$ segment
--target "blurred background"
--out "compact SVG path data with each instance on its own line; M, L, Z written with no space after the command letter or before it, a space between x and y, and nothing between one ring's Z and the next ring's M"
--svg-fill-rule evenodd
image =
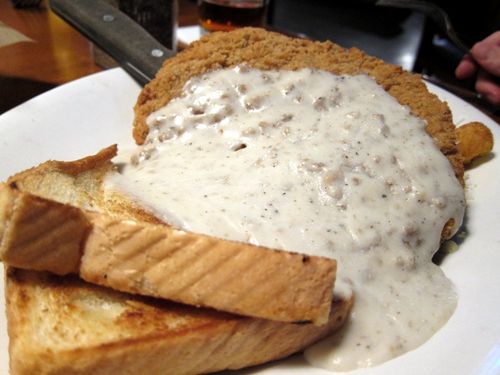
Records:
M459 81L454 76L454 71L463 53L451 43L431 19L416 11L375 6L369 0L270 0L266 18L268 27L286 33L319 40L330 40L345 47L357 47L371 54L415 72L425 74L429 80L447 87L467 99L467 94L473 92L473 81ZM103 64L97 65L91 43L49 10L47 0L0 0L0 114L33 97L56 86L102 70ZM458 34L469 47L500 28L500 0L481 0L463 2L448 0L433 0L447 12ZM198 24L198 11L197 2L193 0L177 0L178 10L177 22L180 27ZM498 110L487 106L482 108L490 114ZM154 0L126 0L130 3L134 1L158 1Z
M357 47L372 55L402 66L406 69L425 74L440 80L473 89L472 81L465 82L457 81L454 76L454 70L463 54L441 31L434 22L418 12L402 9L372 6L369 1L355 0L320 0L312 1L290 0L271 0L268 17L269 24L288 30L304 34L312 38L321 40L329 39L345 47ZM496 30L500 30L500 0L459 1L447 0L431 0L448 14L459 37L470 47Z

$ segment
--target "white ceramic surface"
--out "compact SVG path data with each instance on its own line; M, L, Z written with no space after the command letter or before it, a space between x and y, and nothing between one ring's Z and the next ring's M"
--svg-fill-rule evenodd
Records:
M500 160L499 156L500 126L468 104L447 92L431 85L431 90L450 104L457 125L477 119L488 125L493 132L497 141L492 159L467 172L467 195L469 204L465 228L468 234L458 251L447 256L442 265L447 275L455 284L459 297L458 307L449 322L423 346L402 356L375 368L360 370L349 373L353 375L450 374L500 375ZM140 88L121 69L114 69L78 80L37 97L0 116L0 182L10 175L49 159L71 160L93 153L106 146L117 142L122 148L133 146L131 128L133 113L132 109ZM308 367L299 355L290 359L274 364L237 372L243 374L330 374L325 371ZM0 374L8 374L7 333L6 326L3 277L0 281Z
M178 41L183 43L185 44L189 44L201 38L201 27L197 25L192 26L178 27L177 34Z

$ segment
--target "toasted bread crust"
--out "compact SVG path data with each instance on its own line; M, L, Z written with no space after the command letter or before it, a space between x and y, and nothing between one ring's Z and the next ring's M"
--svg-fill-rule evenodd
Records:
M6 181L6 185L8 185L12 188L27 192L36 192L35 195L45 198L51 199L85 209L92 210L98 210L102 205L103 196L102 187L102 183L105 175L113 169L113 165L111 159L117 154L117 145L112 145L102 150L98 153L78 160L67 162L50 160L39 165L16 174L12 176Z
M197 306L204 306L249 316L287 322L300 321L311 321L318 325L327 322L336 271L336 262L330 259L280 251L178 230L168 226L86 211L67 204L57 202L64 183L68 183L62 197L69 195L76 197L85 193L79 190L78 183L82 174L91 181L93 169L97 174L95 180L102 179L100 165L108 166L102 155L111 156L106 149L95 155L96 163L91 162L93 157L86 157L84 163L76 160L74 169L64 162L62 171L56 162L42 165L9 180L11 184L0 186L0 206L9 207L9 213L0 216L0 228L6 228L0 238L0 257L6 264L20 268L49 271L58 274L76 273L88 281L123 291L167 299ZM46 190L45 184L36 182L48 180L59 188L56 195L45 198L36 196L39 186ZM101 198L101 203L86 202L97 210L104 204L102 211L113 210L113 206ZM68 167L71 171L69 178L65 171Z
M78 270L82 253L82 244L92 226L80 209L68 205L60 204L29 194L22 194L15 188L0 185L0 209L8 207L9 211L5 216L0 217L0 259L7 264L20 267L27 265L34 270L49 270L57 274L66 274Z
M437 96L429 92L419 76L405 71L400 67L386 63L379 59L370 56L355 48L345 49L330 42L317 42L308 40L291 38L280 34L254 28L244 28L227 33L213 33L196 42L173 58L166 60L162 68L153 80L142 91L135 106L134 137L138 144L142 144L149 130L145 120L149 114L165 105L172 99L179 95L185 83L192 77L214 70L244 64L263 70L280 69L294 70L308 67L320 69L334 73L351 75L366 74L372 77L389 93L403 105L408 105L413 113L427 121L427 131L436 141L441 150L449 159L459 180L463 181L463 165L461 157L457 150L451 112L446 104L440 101Z
M114 170L115 166L111 160L117 155L117 145L111 145L95 154L73 161L59 161L51 160L11 176L6 182L7 185L20 191L32 193L40 197L71 205L86 210L104 212L108 215L159 224L163 222L122 195L114 194L105 194L103 188L103 181L106 175Z
M168 302L129 295L87 284L74 277L59 277L40 272L26 271L10 268L6 273L6 293L10 343L10 367L12 375L37 374L132 374L136 373L161 374L194 374L246 367L285 357L302 349L339 328L345 321L353 301L334 301L327 324L319 327L309 324L301 325L241 317L206 309L197 309Z

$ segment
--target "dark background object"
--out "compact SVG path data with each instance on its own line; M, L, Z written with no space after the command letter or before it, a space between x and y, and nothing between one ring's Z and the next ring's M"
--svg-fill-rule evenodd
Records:
M399 9L378 8L362 0L315 0L311 1L295 0L270 0L268 16L268 23L278 29L289 30L319 40L331 40L345 47L357 47L386 61L400 65L406 69L421 73L473 91L473 80L459 81L454 76L454 71L463 54L446 38L433 22L420 13ZM457 1L453 0L430 0L441 7L447 12L458 35L469 47L500 28L500 0Z
M449 15L457 32L470 46L474 43L484 38L493 32L500 29L500 0L483 0L467 1L445 0L430 0L442 7Z
M176 17L177 9L176 2L172 0L119 0L119 9L133 19L142 26L156 39L169 49L175 49L175 40L174 29L171 25L176 25Z
M21 78L0 76L0 90L1 92L3 87L15 87L15 90L11 90L7 93L0 94L0 114L36 96L56 87L56 84Z
M319 0L306 2L301 0L272 0L269 5L268 20L269 24L277 28L304 34L308 37L319 40L330 40L344 47L357 47L372 55L379 57L389 62L400 65L409 70L413 69L423 33L425 17L421 14L407 10L374 6L362 1L353 1L339 0L335 1Z
M458 1L444 0L434 0L433 2L442 7L448 14L458 35L469 47L488 36L495 31L500 29L500 0L494 0ZM462 55L447 39L436 27L432 22L426 22L421 46L414 70L423 73L433 76L437 76L446 81L454 82L468 88L473 89L474 80L460 81L454 77L454 70L461 59Z
M42 0L11 0L12 3L14 7L18 8L22 8L37 7L40 5L41 1Z

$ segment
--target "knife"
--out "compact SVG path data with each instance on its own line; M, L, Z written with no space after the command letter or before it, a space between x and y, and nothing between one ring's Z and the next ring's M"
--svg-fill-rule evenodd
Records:
M166 59L175 55L175 51L168 49L153 37L141 26L123 12L102 0L49 0L49 6L53 11L116 60L122 68L130 74L139 84L144 85L152 80Z

